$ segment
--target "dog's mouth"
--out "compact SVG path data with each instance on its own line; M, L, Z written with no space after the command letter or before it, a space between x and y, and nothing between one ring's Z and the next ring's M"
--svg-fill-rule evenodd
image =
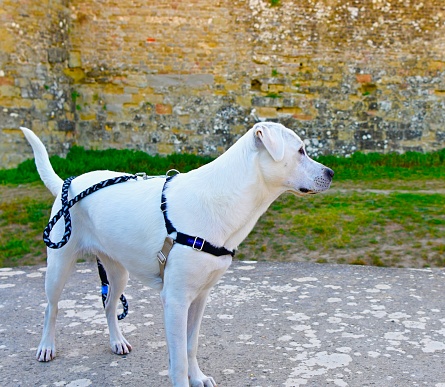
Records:
M299 192L305 194L314 194L318 193L318 191L310 190L306 188L299 188Z

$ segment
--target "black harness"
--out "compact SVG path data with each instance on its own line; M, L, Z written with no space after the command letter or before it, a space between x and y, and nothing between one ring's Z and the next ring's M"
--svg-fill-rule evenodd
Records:
M167 203L165 193L167 185L176 175L168 176L164 184L162 192L161 205L161 209L163 213L165 224L167 230L168 236L175 232L178 233L176 237L175 242L183 245L191 247L195 250L204 252L209 253L215 256L231 255L233 258L235 254L235 250L229 250L224 247L217 247L212 244L208 242L204 239L197 236L191 236L178 231L176 229L168 218L167 213Z

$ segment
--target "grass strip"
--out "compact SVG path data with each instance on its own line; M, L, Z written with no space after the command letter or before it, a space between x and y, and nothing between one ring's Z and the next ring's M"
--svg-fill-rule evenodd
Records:
M358 152L347 158L335 156L320 156L316 160L335 170L335 181L354 180L367 181L384 179L419 180L445 179L445 149L439 151L428 153L408 152L404 154L398 154L394 153L384 154L373 153L365 154ZM51 156L51 162L55 171L63 178L75 175L79 175L89 171L104 169L130 173L145 172L150 175L162 175L168 170L174 168L182 172L186 172L210 162L213 158L187 154L175 154L167 156L151 156L142 151L109 149L105 150L86 150L81 147L74 146L70 150L66 158ZM20 184L34 182L40 180L33 160L26 160L15 169L0 170L0 184Z
M244 260L289 261L306 261L324 263L340 263L400 267L445 267L445 194L409 192L389 191L383 194L366 191L366 184L362 184L363 191L343 189L340 182L336 190L310 197L296 197L290 194L280 197L260 219L256 227L240 247L236 258ZM0 266L6 267L41 263L45 258L45 246L41 238L42 231L48 220L53 199L41 185L32 184L14 188L2 187L3 192L10 190L12 194L3 196L0 200Z
M297 198L288 194L275 202L240 248L240 259L291 261L315 261L321 263L344 263L383 266L414 267L445 267L445 195L391 192L383 194L350 191L338 193L323 194L308 198Z
M150 175L163 175L170 169L176 169L182 172L187 172L209 162L214 159L207 157L199 156L191 154L173 154L165 157L161 156L151 156L142 151L109 149L107 150L86 150L81 147L74 146L70 150L66 158L55 156L50 157L51 163L54 169L59 176L64 179L73 176L78 176L89 171L100 170L109 170L132 173L145 172ZM39 181L40 179L36 169L34 159L30 159L19 164L17 168L0 170L0 184L12 184L14 185Z

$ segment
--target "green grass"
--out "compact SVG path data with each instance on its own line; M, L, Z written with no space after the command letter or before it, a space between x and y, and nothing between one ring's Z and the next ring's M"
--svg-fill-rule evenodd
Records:
M277 200L260 220L258 225L242 245L240 253L253 259L266 260L304 260L314 252L322 257L319 262L366 264L378 266L409 266L420 267L445 265L443 254L445 239L445 195L437 194L399 193L379 194L367 192L351 192L342 193L328 193L308 198L298 198L288 195ZM267 246L266 254L263 246ZM245 246L248 253L243 252Z
M349 157L327 156L320 156L316 160L335 170L335 181L353 180L366 181L388 179L395 180L436 180L445 178L445 148L440 151L427 153L408 152L402 155L394 153L384 154L372 153L366 154L358 152ZM209 157L205 157L188 154L174 154L166 157L158 156L152 156L140 151L108 149L103 151L93 150L86 150L80 147L72 147L66 159L56 156L51 157L51 163L58 174L63 178L99 169L106 169L128 173L145 172L151 175L161 175L171 168L175 168L182 172L186 172L214 160ZM29 183L40 180L33 160L26 160L15 169L0 170L0 184L18 184Z
M387 179L408 180L418 180L445 179L445 149L436 152L426 153L408 152L402 155L394 153L384 154L371 153L365 154L358 152L347 158L335 156L321 156L316 159L335 170L335 181L353 180L362 182L367 181ZM166 157L158 156L151 156L141 151L108 149L103 151L93 150L86 150L81 147L72 147L69 152L66 159L56 156L51 157L51 163L58 174L63 178L84 173L93 170L105 169L131 173L142 172L152 175L160 175L172 168L185 172L198 167L213 160L212 158L186 154L174 154ZM40 180L33 160L27 160L14 169L0 170L0 184L20 184L34 182Z
M317 159L335 170L334 184L331 190L323 194L300 198L285 194L275 202L240 247L237 258L244 259L279 261L307 261L323 263L345 263L362 265L418 267L445 267L445 150L431 153L381 154L367 154L357 153L348 158L322 156ZM52 198L42 187L33 160L27 160L14 169L0 171L0 267L41 263L45 258L45 247L40 237L49 217ZM55 156L51 158L54 169L63 178L99 169L107 169L132 173L143 172L152 175L161 175L173 167L183 172L199 167L213 159L193 155L149 156L143 152L124 150L87 151L79 147L72 147L66 159ZM385 190L375 192L369 189Z
M213 159L212 158L193 155L191 154L173 154L165 157L159 156L151 156L141 151L107 149L109 150L86 150L81 147L76 146L71 148L66 158L55 156L50 157L52 166L59 176L63 178L80 175L89 171L106 169L115 171L132 173L145 172L150 175L163 175L168 170L174 168L182 172L186 172L209 162ZM19 184L35 182L40 180L33 158L21 163L17 168L5 170L0 170L0 184Z
M26 196L15 198L9 201L0 201L0 267L6 267L27 264L34 264L44 260L45 245L42 242L42 232L48 221L52 202L44 199L33 199Z
M372 153L365 154L360 152L356 152L349 157L327 156L320 156L317 160L333 169L336 173L335 180L354 180L365 181L385 179L410 180L445 179L445 149L442 150L430 153L408 152L403 154L391 153L386 154Z

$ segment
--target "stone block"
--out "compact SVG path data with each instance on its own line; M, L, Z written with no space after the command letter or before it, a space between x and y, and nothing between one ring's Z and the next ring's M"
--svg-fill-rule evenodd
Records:
M428 63L428 70L433 71L444 71L445 69L445 61L443 61L433 60Z
M445 141L445 131L437 131L436 134L436 140L443 144Z
M370 74L356 74L356 79L358 83L371 83L372 81L372 75Z
M52 64L64 62L67 58L67 50L64 48L54 47L52 47L47 50L48 55L48 62Z
M103 87L101 91L106 94L124 94L124 87L120 85L118 85L111 83L106 83Z
M131 95L131 103L134 104L139 104L145 101L146 97L141 93L135 93Z
M188 114L184 114L186 115L180 115L178 118L178 120L182 125L186 125L190 124L191 120L190 115Z
M421 139L423 131L420 129L410 129L405 131L405 135L404 136L406 140L410 140Z
M164 95L162 94L148 94L150 95L146 95L145 101L151 104L162 104L164 100Z
M253 97L252 100L252 106L259 107L282 107L283 105L283 100L282 98L262 97Z
M28 109L32 108L33 104L33 100L29 99L18 98L10 97L2 97L1 92L0 95L0 106L3 108L13 108L18 109L23 108Z
M107 102L107 106L110 104L121 105L125 103L131 103L133 99L131 94L105 94L104 92L103 97L106 102Z
M157 114L164 115L171 115L172 113L172 106L168 104L159 104L159 103L155 105L155 110Z
M140 88L132 86L126 86L123 91L125 92L123 93L130 94L138 94L140 92Z
M65 75L71 78L74 82L74 83L78 83L82 81L86 76L84 72L81 68L75 67L77 68L65 68L63 71Z
M96 114L94 113L85 113L81 112L83 113L79 113L79 116L82 121L88 121L95 120L96 118Z
M269 84L268 87L268 91L271 92L275 92L275 93L284 91L285 86L280 84Z
M57 126L59 131L68 132L73 132L75 129L75 121L61 120L57 122Z
M387 139L399 141L403 139L404 135L404 131L400 130L388 130L386 133L386 137Z
M260 107L256 109L256 111L257 115L262 118L273 118L277 117L277 109L272 107Z
M350 141L354 140L354 132L351 130L342 130L338 131L338 140L343 141Z
M80 67L82 66L81 53L80 51L71 51L69 52L68 63L68 67L73 68Z
M301 121L310 121L314 119L315 117L313 115L307 114L294 114L293 117L298 120Z
M1 85L0 88L0 96L3 97L20 97L21 95L21 91L18 87L10 85Z
M250 108L252 105L252 99L250 96L246 95L242 95L240 96L236 96L235 101L236 99L236 104L244 108Z
M166 155L174 153L175 149L174 145L171 144L159 143L157 145L157 152L162 155Z
M167 88L185 86L192 88L200 88L204 86L209 86L214 84L214 76L211 74L192 74L188 75L164 74L159 75L151 75L147 76L147 82L150 87L157 88Z
M285 107L283 108L277 108L277 112L280 114L284 114L297 115L303 114L303 110L299 107Z
M0 79L0 86L13 86L15 83L14 79L9 77L1 76ZM26 80L26 84L30 83L28 82L30 81ZM16 85L21 87L20 83L19 83Z

